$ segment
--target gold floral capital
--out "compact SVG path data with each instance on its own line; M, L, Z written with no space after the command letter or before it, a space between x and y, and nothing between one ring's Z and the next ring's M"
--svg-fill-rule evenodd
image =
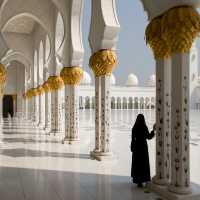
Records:
M3 64L0 63L0 83L1 85L5 83L6 79L6 70Z
M37 94L40 95L44 94L45 92L42 86L40 84L37 88Z
M50 87L51 91L53 91L61 89L64 85L64 83L61 77L59 76L50 76L47 81Z
M109 75L109 77L112 73L117 64L117 57L115 52L111 50L100 50L92 55L90 59L89 64L94 73L96 77L107 75Z
M51 89L49 84L46 80L46 82L44 82L42 86L45 92L47 93L51 91Z
M154 54L155 59L161 59L168 58L170 55L170 49L167 43L162 36L162 16L154 19L150 22L146 29L145 36L146 34L146 41L152 49Z
M200 31L200 16L196 9L195 8L188 6L182 6L180 7L176 7L169 10L163 15L162 20L162 33L163 37L167 43L170 48L171 53L188 53L190 50L195 39L198 35Z
M80 82L83 77L83 69L80 67L76 67L76 66L74 67L64 67L61 72L60 75L63 80L65 85L76 85L80 84Z
M33 97L38 95L37 89L35 88L31 88L30 91L30 96Z
M31 89L29 89L25 94L27 99L33 98L32 97Z

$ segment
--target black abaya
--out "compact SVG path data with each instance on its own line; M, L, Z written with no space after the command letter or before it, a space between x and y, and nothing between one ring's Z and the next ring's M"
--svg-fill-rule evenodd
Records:
M152 139L154 136L154 132L153 130L150 134L146 125L140 126L142 125L137 125L139 126L134 126L132 130L132 139L131 143L132 159L132 164L131 175L133 179L133 182L137 184L140 183L149 182L151 179L150 172L150 168L149 159L147 139Z

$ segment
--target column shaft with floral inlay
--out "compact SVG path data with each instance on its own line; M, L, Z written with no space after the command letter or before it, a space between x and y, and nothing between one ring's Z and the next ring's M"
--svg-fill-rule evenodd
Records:
M96 114L95 114L98 119L95 123L96 128L95 129L95 148L93 152L90 154L95 158L101 160L107 156L111 156L112 155L111 146L111 142L110 123L111 119L110 94L110 76L117 63L117 58L115 52L110 50L100 50L92 55L90 59L90 66L92 69L96 78L96 82L95 86L97 86L95 96L96 94L96 105L98 108L96 107L95 110ZM99 148L99 150L97 149L96 148Z
M189 53L183 54L181 53L173 55L172 60L172 107L172 118L171 122L172 130L172 169L170 190L179 193L186 193L190 192L190 165L189 158L190 160L189 151L189 93Z
M60 76L61 76L64 82L65 86L65 137L63 141L63 142L67 141L71 144L73 141L77 141L79 138L79 105L78 86L83 76L83 71L81 67L77 67L75 66L73 67L64 67L61 72Z
M45 105L44 107L45 103L45 96L44 94L45 92L42 86L40 84L37 88L39 101L39 114L38 112L39 118L39 127L44 128L45 124Z
M101 152L101 143L100 139L101 135L101 77L95 77L95 148L91 154L91 155L93 154L97 154Z
M45 129L48 134L51 130L51 92L50 94L51 90L50 87L47 81L45 82L44 82L42 86L45 92Z
M33 96L32 94L33 104L33 123L36 125L40 124L39 123L39 114L38 116L39 110L39 97L37 93L37 89L35 88L33 88L32 90Z
M169 57L170 50L166 42L162 36L162 17L159 17L152 20L147 27L146 32L146 38L149 45L153 50L154 55L156 62L156 174L154 178L153 177L153 182L157 184L165 185L169 182L170 178L170 161L171 157L170 150L171 143L170 139L171 133L170 128L170 104L171 100L170 87L170 71L171 65Z
M172 96L171 111L172 109L171 118L172 146L171 161L171 183L168 189L172 192L180 194L187 194L191 192L190 185L190 158L189 154L190 150L189 139L189 117L190 93L189 89L190 75L189 71L190 65L190 50L194 41L198 35L200 31L200 16L197 11L193 8L189 6L183 6L170 9L163 15L162 20L162 33L165 40L170 49L172 66L172 74L171 72L172 80L172 90L171 94Z
M57 121L62 119L60 119L60 113L62 109L62 104L60 96L60 91L59 91L63 86L64 84L62 78L59 76L50 76L47 81L49 85L51 92L51 132L54 134L62 132L62 129L60 125L62 123Z

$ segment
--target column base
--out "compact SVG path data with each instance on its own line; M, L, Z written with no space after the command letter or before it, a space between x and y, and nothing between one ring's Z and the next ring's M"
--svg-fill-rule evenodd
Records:
M190 193L185 194L181 193L183 194L174 193L176 192L174 190L173 192L169 190L169 186L163 186L152 183L149 183L148 186L148 188L162 197L167 200L199 200L200 198L200 185L199 185L192 183L191 182ZM176 191L177 193L177 188Z
M169 180L165 179L160 179L156 177L158 176L155 176L152 178L152 182L157 185L165 186L169 184Z
M58 134L58 136L62 134L64 134L64 132L60 130L52 130L50 131L50 135L52 135L57 136Z
M65 137L62 141L62 144L70 144L70 145L76 142L79 142L80 141L79 138L69 138Z
M91 151L90 154L91 159L97 160L100 161L113 161L115 158L112 152L105 153L94 150L95 151Z
M40 123L39 122L38 126L40 129L45 130L45 125Z
M46 134L49 135L50 135L51 131L51 128L45 127L44 129Z

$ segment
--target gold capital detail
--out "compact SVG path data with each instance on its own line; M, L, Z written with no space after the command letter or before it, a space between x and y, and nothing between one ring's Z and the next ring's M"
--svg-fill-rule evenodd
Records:
M76 67L76 66L74 67L64 67L61 72L60 75L63 80L65 85L76 85L80 84L80 82L83 77L83 69L80 67Z
M4 66L4 64L3 66L0 62L0 84L3 85L5 83L6 79L6 70Z
M200 16L197 11L193 8L189 6L181 6L179 7L175 7L169 10L162 15L152 20L149 24L146 29L146 40L149 45L153 50L155 59L166 58L170 56L175 53L188 53L190 50L195 39L198 35L200 31Z
M38 95L37 90L36 88L31 88L29 91L30 98L31 97L33 97Z
M180 7L176 7L169 10L163 15L162 20L162 31L163 37L166 41L168 45L170 48L171 53L188 53L190 50L195 39L198 35L200 31L200 16L195 8L194 8L187 6L184 6Z
M161 27L162 29L162 17L158 17L154 19L153 19L149 24L146 29L146 33L145 31L146 36L146 40L149 45L152 49L154 54L155 59L160 59L169 57L170 53L170 49L166 42L162 36Z
M40 95L44 94L45 92L42 86L40 84L37 88L37 94Z
M111 50L100 50L92 55L90 59L89 64L94 73L96 77L107 75L110 76L112 73L117 64L117 57L115 52Z
M64 85L64 83L61 77L59 76L50 76L47 81L50 87L51 91L53 91L61 89Z
M51 91L51 89L49 84L46 80L46 82L44 82L42 86L45 92L47 93Z

